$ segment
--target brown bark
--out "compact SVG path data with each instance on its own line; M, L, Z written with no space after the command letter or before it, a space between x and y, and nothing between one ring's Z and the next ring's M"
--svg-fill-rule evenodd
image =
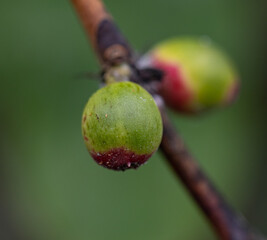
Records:
M162 107L161 112L164 128L163 133L163 137L160 149L165 156L167 161L170 165L175 174L179 177L186 187L186 188L190 193L204 213L220 239L225 240L265 240L251 229L245 219L235 212L216 189L212 183L203 172L187 149L182 139L181 139L169 120L165 111Z
M104 8L102 1L96 0L71 0L80 18L88 37L91 41L93 47L97 54L102 66L106 66L117 64L121 62L131 62L131 50L125 38L119 31L108 12Z

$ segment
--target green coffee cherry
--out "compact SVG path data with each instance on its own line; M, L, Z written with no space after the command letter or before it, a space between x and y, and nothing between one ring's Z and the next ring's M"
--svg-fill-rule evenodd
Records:
M145 163L148 159L158 148L162 137L162 122L160 113L151 95L139 85L131 82L119 82L107 85L96 92L89 100L84 110L82 120L82 132L86 146L91 155L97 163L107 168L118 170L123 170L131 168L136 168Z
M195 113L199 113L209 109L229 104L233 102L237 95L239 87L238 75L232 63L225 54L209 41L205 39L189 38L174 38L160 43L153 48L148 55L152 66L162 70L165 75L160 88L160 92L168 106L179 112Z

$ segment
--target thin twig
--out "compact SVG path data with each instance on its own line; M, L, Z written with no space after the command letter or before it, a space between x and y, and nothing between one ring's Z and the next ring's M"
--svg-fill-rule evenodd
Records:
M91 41L92 45L95 50L102 65L103 66L116 64L120 62L127 62L131 61L131 55L132 51L123 35L121 34L111 18L110 14L108 14L103 5L102 1L94 0L71 0L77 12L80 17L82 23L88 36Z
M218 191L215 188L211 182L205 175L187 149L183 141L179 136L169 120L164 108L162 108L161 113L163 121L164 130L162 142L160 148L176 175L180 178L208 219L215 231L222 240L265 240L255 232L251 230L245 219L241 216L235 213L229 205L225 201Z
M182 140L168 119L163 106L160 110L162 115L164 132L162 142L160 148L176 175L180 178L199 206L207 217L220 239L225 240L264 240L264 238L259 236L252 230L244 219L240 215L235 213L215 188L211 182L200 169L196 162L186 148ZM101 0L72 0L77 12L80 17L85 29L91 40L94 48L99 58L103 68L119 62L124 62L134 64L132 57L132 51L125 39L114 24L112 19L104 8Z

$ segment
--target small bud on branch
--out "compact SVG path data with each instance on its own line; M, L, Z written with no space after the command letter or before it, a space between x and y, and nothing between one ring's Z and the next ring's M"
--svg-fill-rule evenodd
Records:
M160 109L163 122L163 137L160 148L175 173L182 181L213 227L220 239L225 240L264 240L264 238L255 233L243 218L232 209L215 188L211 182L200 169L196 162L186 148L183 141L179 136L170 122L161 103ZM122 63L126 63L138 72L137 64L132 60L132 51L125 39L115 25L111 17L106 11L101 0L72 0L72 1L96 52L100 61L103 71L107 70L112 66ZM140 78L135 81L140 83L144 82L142 78L142 74L147 77L147 72L139 73L134 78ZM153 88L149 87L149 82L146 78L146 84L142 85L153 95Z

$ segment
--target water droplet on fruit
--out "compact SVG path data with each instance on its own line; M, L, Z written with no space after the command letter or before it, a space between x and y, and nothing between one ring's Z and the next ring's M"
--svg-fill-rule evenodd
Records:
M145 103L146 101L147 100L142 97L139 98L142 99Z

